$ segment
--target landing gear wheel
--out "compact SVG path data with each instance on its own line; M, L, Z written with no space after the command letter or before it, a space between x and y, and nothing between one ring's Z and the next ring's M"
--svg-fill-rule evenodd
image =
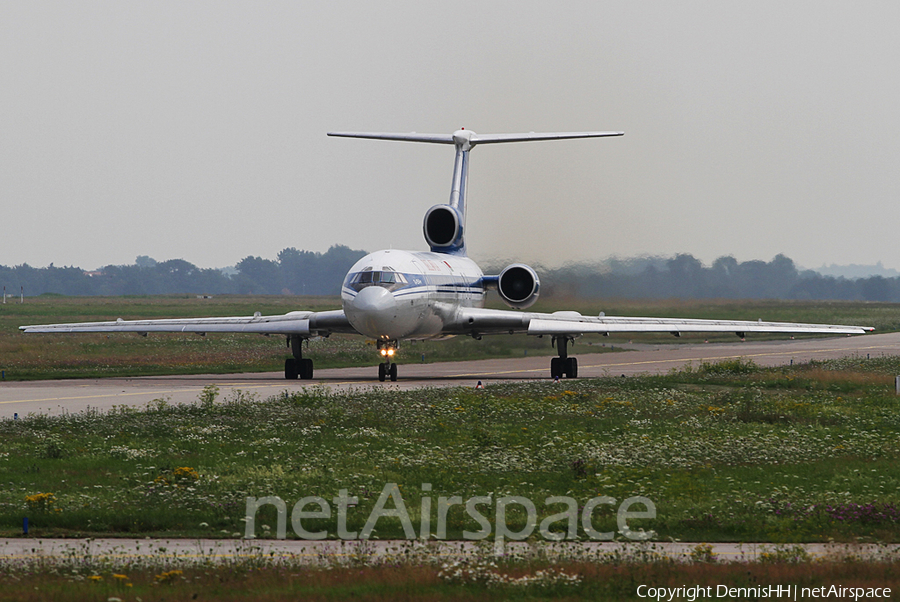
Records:
M566 367L565 371L567 378L577 378L578 366L577 362L577 358L573 357L569 357L565 362Z
M300 378L309 380L313 378L313 361L310 359L302 359L298 360L299 366L299 374Z
M562 363L562 359L558 357L555 357L551 359L550 371L552 380L553 379L561 378L563 374Z
M390 380L394 383L397 379L397 364L391 364L390 369Z
M294 358L286 358L284 366L284 371L285 379L292 380L297 379L299 375L299 369L297 360Z
M384 382L386 379L387 373L385 364L381 363L383 364L379 364L378 373L378 378L380 382Z

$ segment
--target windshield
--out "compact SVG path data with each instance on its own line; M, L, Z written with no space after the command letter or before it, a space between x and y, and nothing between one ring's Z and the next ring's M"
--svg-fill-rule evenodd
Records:
M392 291L406 285L407 281L405 277L402 273L390 271L364 271L351 275L349 278L348 286L357 292L369 286L379 286Z

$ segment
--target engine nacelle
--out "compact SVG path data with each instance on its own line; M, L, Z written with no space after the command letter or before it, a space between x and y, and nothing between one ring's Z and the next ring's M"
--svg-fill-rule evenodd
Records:
M525 309L535 303L539 296L540 283L538 275L530 266L523 264L512 264L504 269L497 278L497 291L505 303L511 307L518 309Z
M463 236L463 228L461 216L457 210L448 205L435 205L426 212L423 226L423 230L426 241L433 251L448 251L462 246Z

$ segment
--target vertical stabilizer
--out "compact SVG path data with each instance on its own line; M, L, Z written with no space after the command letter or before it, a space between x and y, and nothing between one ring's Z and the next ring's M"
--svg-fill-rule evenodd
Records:
M425 224L425 234L433 252L442 252L462 255L466 254L464 233L466 221L466 198L468 174L469 154L472 147L470 140L474 133L462 129L455 132L452 137L456 150L450 196L448 206L455 211L458 224L456 235L451 243L443 246L431 244L433 238L429 231L427 218ZM435 215L430 210L429 215Z

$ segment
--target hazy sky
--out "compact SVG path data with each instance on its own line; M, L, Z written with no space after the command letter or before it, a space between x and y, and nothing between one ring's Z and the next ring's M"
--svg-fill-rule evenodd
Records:
M335 243L363 249L426 248L420 227L426 209L448 199L454 150L447 146L326 138L327 130L451 132L462 126L480 133L624 129L624 138L477 147L472 154L469 184L468 247L475 258L507 258L551 265L618 255L690 253L708 263L720 255L769 260L779 252L810 268L827 263L875 263L900 267L900 2L756 1L422 2L35 1L6 0L0 11L0 264L100 266L133 262L137 255L185 259L203 267L229 266L249 254L273 259L285 247L322 251Z

